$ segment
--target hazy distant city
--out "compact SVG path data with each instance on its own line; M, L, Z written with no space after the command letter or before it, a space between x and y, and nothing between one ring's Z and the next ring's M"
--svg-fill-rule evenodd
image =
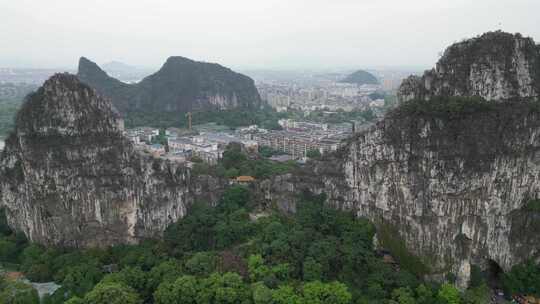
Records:
M314 112L329 115L338 112L359 112L372 111L375 116L381 116L388 105L388 100L393 97L402 80L412 74L420 73L422 71L397 69L365 70L377 78L377 84L367 84L347 83L342 81L356 70L330 71L291 71L263 70L244 70L243 73L253 78L262 99L277 112L298 112L300 117L279 121L283 131L268 130L253 125L249 136L231 137L243 133L240 129L234 132L222 129L217 131L205 132L197 137L196 144L192 137L179 138L177 132L167 130L167 138L172 142L166 142L167 149L159 144L150 144L155 136L159 136L159 129L153 128L126 130L137 145L149 145L144 149L177 160L186 159L187 152L193 153L213 164L220 158L226 146L229 142L255 139L256 145L269 146L288 155L293 159L303 158L308 151L314 149L323 152L336 150L342 140L352 133L352 123L357 128L369 122L355 117L349 120L333 124L310 119L310 113ZM29 93L34 90L53 74L62 71L54 69L38 69L0 68L0 100L21 100ZM116 61L112 61L101 66L109 75L127 83L137 83L158 69L141 68ZM191 145L179 145L178 140L191 141ZM212 136L229 140L209 140ZM74 68L66 72L76 72ZM1 149L4 141L0 141ZM320 132L313 133L314 129Z

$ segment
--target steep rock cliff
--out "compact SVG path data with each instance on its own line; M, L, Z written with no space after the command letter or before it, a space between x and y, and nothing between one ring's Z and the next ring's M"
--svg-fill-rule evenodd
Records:
M218 196L220 185L211 180L192 181L187 169L138 151L122 134L121 122L111 103L71 74L57 74L50 79L35 93L30 95L17 116L16 130L6 141L6 146L0 158L0 191L1 203L6 209L9 224L15 229L23 232L33 241L43 244L82 247L136 242L147 237L157 237L172 222L185 215L187 207L192 203L197 195L214 195L200 187L212 187Z
M423 76L412 76L405 80L399 89L398 96L401 101L416 99L429 99L435 96L480 96L488 100L504 100L530 98L537 99L540 94L540 51L531 38L525 38L518 34L514 35L502 32L490 32L475 38L451 45L446 50L434 69L425 72Z
M257 109L261 107L262 102L252 79L244 75L235 72L218 64L194 61L183 57L169 57L159 71L145 78L137 84L126 84L109 76L96 64L83 57L80 59L78 77L84 82L93 87L99 92L112 99L113 104L123 113L128 111L179 112L184 112L196 110L228 110L237 108L246 109Z
M530 258L540 259L540 236L535 232L540 226L540 213L526 209L527 202L540 196L540 108L537 97L540 91L540 52L532 39L500 32L493 32L450 46L433 70L427 72L421 77L412 77L404 81L399 91L402 106L386 115L385 119L368 131L356 136L343 151L342 170L348 189L337 199L334 194L334 203L354 209L361 216L367 216L383 227L392 227L405 242L409 249L421 257L433 274L453 273L458 275L458 282L463 288L468 281L472 264L485 268L493 261L505 270ZM479 96L487 100L483 102L476 99L451 100L448 96Z
M523 53L516 51L501 57L491 57L492 53L485 54L484 65L471 63L471 57L449 55L462 51L465 46L475 45L477 49L504 50L508 41L504 38L494 45L491 39L485 40L487 45L476 45L496 33L459 44L455 49L451 47L435 71L422 78L411 78L402 85L401 92L408 91L411 82L433 80L429 92L424 86L420 100L409 101L386 115L384 119L365 131L355 135L342 150L326 160L314 163L293 175L283 176L261 186L267 198L287 210L294 210L295 194L305 189L318 193L327 193L330 203L340 208L353 210L359 216L367 217L376 223L380 232L391 231L396 242L404 241L408 250L420 257L432 276L443 278L446 273L456 273L460 287L465 287L470 277L471 265L477 265L485 269L495 264L506 270L528 259L540 260L540 213L527 207L528 201L540 197L540 103L524 97L532 97L536 88L529 82L540 70L532 68L532 61L526 64L528 73L513 68L525 63L513 65L522 59ZM476 92L493 100L464 99L460 100L436 97L474 94ZM511 40L514 50L527 46L536 47L529 39L520 40L516 34ZM463 75L452 67L476 67ZM475 81L468 77L476 73L484 75ZM511 79L517 80L517 87L510 86Z
M411 250L421 256L434 273L452 270L464 283L468 279L471 264L485 266L490 259L507 271L512 266L529 258L540 258L540 236L535 232L539 227L540 214L525 211L524 205L530 200L539 196L540 184L540 115L537 109L528 104L505 103L490 110L474 113L469 113L458 118L448 119L425 116L413 116L397 111L391 114L374 129L359 136L347 147L346 157L343 167L349 191L346 201L361 215L395 228Z
M349 143L335 155L313 163L291 175L277 177L261 184L261 190L267 200L272 201L283 210L294 212L298 193L305 190L327 194L330 203L338 208L350 210L373 221L381 231L386 231L397 242L403 241L409 251L419 257L428 270L426 274L442 280L448 272L457 275L459 287L467 287L472 264L487 269L494 262L506 271L514 265L530 259L540 260L540 212L528 210L527 202L540 196L540 112L538 106L525 102L505 102L483 111L468 113L450 119L425 115L411 115L398 109L376 125L351 139Z

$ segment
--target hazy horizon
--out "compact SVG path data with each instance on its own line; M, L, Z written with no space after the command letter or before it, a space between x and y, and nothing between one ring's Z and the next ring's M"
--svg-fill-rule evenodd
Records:
M84 56L100 64L112 61L119 61L130 65L155 69L160 67L168 56L178 55L201 61L214 62L239 70L288 70L301 69L308 70L388 67L414 69L423 69L433 66L442 51L453 42L498 29L512 33L519 32L540 42L540 30L536 14L540 9L540 1L531 0L469 1L462 0L450 1L433 0L389 1L370 2L366 1L341 0L329 2L320 0L267 1L263 3L241 0L223 2L206 0L184 3L163 0L153 1L93 1L91 6L82 1L55 0L43 2L22 0L16 1L0 1L4 28L0 33L0 38L3 42L0 67L23 68L57 68L72 69L76 67L79 57Z

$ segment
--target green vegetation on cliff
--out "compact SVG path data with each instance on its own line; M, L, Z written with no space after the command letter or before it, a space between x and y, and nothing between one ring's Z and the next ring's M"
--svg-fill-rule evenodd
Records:
M396 259L400 266L415 274L420 277L431 272L430 271L429 267L419 258L410 253L407 249L404 241L399 236L399 232L388 223L381 223L378 233L378 237L382 247L390 251Z
M514 266L511 271L503 275L503 286L506 292L510 294L515 294L530 295L540 297L540 263L535 263L532 261L528 261L522 264Z
M449 119L462 117L464 115L488 111L494 109L495 103L486 100L480 97L437 97L429 100L417 99L404 102L397 107L392 113L395 115L416 117L415 116L435 117Z
M28 278L38 281L54 280L63 286L54 294L44 299L44 303L98 304L113 303L133 304L138 303L174 304L179 303L208 303L297 304L328 303L332 304L373 303L398 304L415 303L421 304L442 303L485 303L477 299L480 288L461 295L452 285L439 286L424 283L414 274L386 263L373 247L374 226L368 220L356 218L352 213L337 210L325 205L325 195L300 194L296 213L287 215L272 209L260 210L248 189L241 186L232 186L225 193L216 208L202 202L194 205L186 217L167 228L163 241L148 241L138 245L124 245L103 249L71 250L59 248L46 248L28 243L4 229L0 251L0 262L18 266ZM27 287L19 286L21 293Z
M523 209L526 211L536 212L540 212L540 199L534 199L528 201L524 204Z

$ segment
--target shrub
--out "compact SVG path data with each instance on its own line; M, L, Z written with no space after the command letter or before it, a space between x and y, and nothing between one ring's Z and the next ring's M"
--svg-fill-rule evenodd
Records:
M536 212L540 212L540 199L534 199L528 201L523 205L522 209L526 211Z
M429 100L419 99L411 100L403 103L390 113L395 115L403 114L411 116L433 116L445 119L455 119L472 113L488 111L494 108L495 103L487 101L480 97L476 96L474 97L436 97Z

